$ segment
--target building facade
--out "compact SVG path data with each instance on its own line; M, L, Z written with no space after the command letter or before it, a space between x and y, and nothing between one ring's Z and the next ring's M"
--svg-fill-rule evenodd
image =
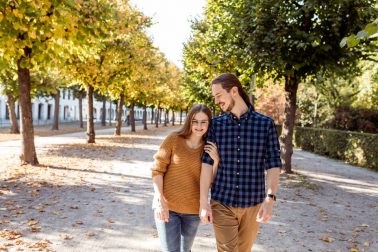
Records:
M79 121L79 100L73 96L73 90L66 89L62 89L59 104L59 122L61 123ZM51 124L54 117L54 97L37 97L32 100L33 125L44 125ZM6 103L8 97L0 95L0 127L7 127L10 125L9 116L9 111ZM106 120L117 120L116 110L116 106L114 103L106 102ZM98 122L102 120L102 115L103 105L102 101L97 101L94 97L94 120ZM82 104L83 116L83 120L86 121L87 117L87 99L83 98ZM137 120L142 119L143 113L143 108L135 108L135 117ZM15 103L17 120L19 120L20 114L20 108L18 102ZM125 119L129 112L128 108L124 106L122 118ZM147 118L150 118L152 112L150 108L147 111Z

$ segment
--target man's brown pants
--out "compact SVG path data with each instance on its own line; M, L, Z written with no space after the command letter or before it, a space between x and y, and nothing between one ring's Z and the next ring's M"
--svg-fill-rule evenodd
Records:
M259 223L255 220L261 204L248 208L239 208L226 206L217 201L213 200L212 199L211 204L213 219L213 226L216 238L218 251L223 252L250 252L257 234L259 227Z

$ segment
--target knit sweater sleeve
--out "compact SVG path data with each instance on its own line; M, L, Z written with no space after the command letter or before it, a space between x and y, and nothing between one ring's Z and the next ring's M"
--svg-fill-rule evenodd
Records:
M173 134L170 135L166 137L166 138L160 146L158 151L154 156L154 163L152 169L152 177L159 175L165 176L163 175L166 173L170 163L171 163L171 158L177 136Z

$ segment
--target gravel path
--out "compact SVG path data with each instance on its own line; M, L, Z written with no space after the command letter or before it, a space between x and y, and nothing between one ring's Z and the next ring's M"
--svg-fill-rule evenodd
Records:
M152 163L152 157L161 142L168 133L177 128L173 127L155 129L146 131L139 129L134 134L123 128L123 137L112 137L113 129L97 131L97 144L89 146L85 144L85 133L79 133L57 136L36 138L38 156L42 165L38 167L20 168L16 165L10 166L9 161L16 163L20 141L0 142L0 251L34 251L38 249L56 251L159 251L159 243L152 216L151 203L153 192L149 170ZM283 175L274 212L274 216L270 223L262 226L253 251L299 251L378 251L378 173L367 169L352 166L296 149L292 160L296 173L292 175ZM216 251L214 238L210 225L201 225L192 251Z

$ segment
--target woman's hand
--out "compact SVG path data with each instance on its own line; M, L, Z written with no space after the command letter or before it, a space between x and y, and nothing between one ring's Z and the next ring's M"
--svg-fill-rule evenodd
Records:
M204 151L210 155L210 156L213 160L216 165L219 163L219 156L216 144L212 142L207 142L207 143L204 148Z
M155 195L154 198L154 210L155 218L162 221L167 222L169 221L169 209L166 201L164 197L165 196L161 196Z

